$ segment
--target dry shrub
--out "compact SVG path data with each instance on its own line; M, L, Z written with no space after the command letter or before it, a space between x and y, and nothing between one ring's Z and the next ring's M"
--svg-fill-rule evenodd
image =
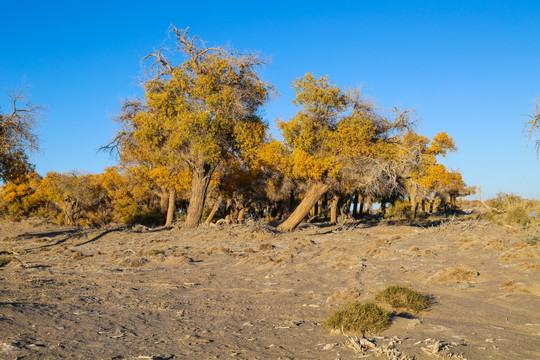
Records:
M339 330L346 332L360 333L363 335L367 333L374 334L384 331L390 325L390 314L384 309L375 304L369 302L365 303L362 303L355 301L344 306L329 316L322 324L325 328Z
M348 288L343 290L334 293L330 296L327 298L326 303L337 303L339 304L352 302L358 300L361 294L360 290L356 288Z
M528 262L522 262L518 264L521 268L532 271L540 272L540 262L526 263Z
M512 248L505 252L499 256L499 261L506 262L514 262L522 260L530 260L538 258L537 252L539 252L537 248L523 244L517 244Z
M264 243L259 245L259 251L263 251L272 250L274 247L275 246L269 243Z
M377 294L375 298L377 301L385 303L391 306L395 310L417 313L424 310L428 309L430 305L430 298L410 288L404 287L397 285L388 287Z
M75 251L70 257L70 259L75 260L81 260L85 258L86 257L82 252L78 251Z
M475 240L471 238L463 238L451 244L456 247L457 247L462 250L470 250L468 249L480 247L483 245L480 242Z
M518 293L530 294L538 292L538 287L528 286L522 283L516 283L514 280L510 280L505 282L500 285L500 289L504 290L509 292Z
M11 259L9 258L3 257L1 258L0 259L0 267L4 267L5 266L9 263L10 263Z
M255 250L251 248L245 248L243 251L243 252L248 253L255 253Z
M143 266L148 260L144 258L136 257L129 257L121 260L118 264L120 266L126 267L130 267L134 268Z
M229 249L231 248L220 247L219 249L218 247L214 247L208 250L208 254L212 254L210 255L217 254L229 254L233 252Z
M449 282L474 281L480 274L476 271L466 267L461 267L459 268L450 268L444 269L438 272L429 279L430 281Z

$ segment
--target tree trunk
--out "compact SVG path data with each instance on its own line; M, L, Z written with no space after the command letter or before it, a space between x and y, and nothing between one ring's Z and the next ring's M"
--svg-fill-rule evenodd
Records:
M337 223L337 213L339 201L339 197L338 195L334 195L333 199L332 197L331 207L330 212L331 210L330 221L330 222L334 224Z
M366 199L365 206L365 212L368 216L370 214L372 202L372 198L369 194Z
M219 197L216 201L210 213L205 221L205 224L210 224L212 221L215 215L219 209L222 202L222 196L219 196Z
M386 211L386 201L385 199L381 199L379 213L383 216L385 215Z
M168 209L168 205L169 191L164 187L161 188L160 201L160 211L163 216L166 216Z
M416 214L418 206L417 200L415 195L409 194L411 211L411 215L413 219L416 218Z
M242 207L239 212L237 220L237 221L240 225L243 221L243 219L245 215L247 209L244 207Z
M173 186L169 191L168 207L166 221L165 227L166 225L167 227L172 226L172 225L174 218L174 214L176 210L176 190Z
M206 164L193 170L190 199L187 214L186 221L184 225L187 228L194 228L198 226L203 212L206 199L206 195L213 170L209 165Z
M359 199L359 195L356 191L353 196L353 209L352 214L353 218L356 218L357 216L358 211L357 210Z
M295 229L298 225L306 216L314 206L317 202L324 194L329 189L328 185L321 183L316 183L311 186L301 202L294 211L283 223L278 226L277 231L291 231Z

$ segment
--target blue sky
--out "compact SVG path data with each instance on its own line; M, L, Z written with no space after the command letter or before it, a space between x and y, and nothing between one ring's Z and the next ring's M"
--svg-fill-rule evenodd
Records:
M332 81L343 87L361 87L364 94L384 108L398 107L415 110L420 121L417 131L430 137L443 130L454 137L459 150L442 161L447 166L460 170L469 185L481 185L486 198L503 191L540 199L540 164L533 147L523 132L523 125L540 96L540 1L314 1L298 2L208 1L199 3L184 1L19 1L3 2L0 18L0 90L2 94L24 82L30 86L29 93L32 102L49 107L47 114L40 126L41 152L32 156L38 172L79 170L96 174L116 162L97 150L114 136L116 125L112 120L119 110L122 99L140 96L141 58L166 40L170 23L182 28L189 26L193 35L198 35L210 45L228 45L241 50L253 50L271 60L262 71L264 78L273 84L280 95L265 108L265 118L272 126L276 118L288 119L294 114L292 80L309 71L319 76L328 74ZM0 97L0 104L6 109L5 97Z

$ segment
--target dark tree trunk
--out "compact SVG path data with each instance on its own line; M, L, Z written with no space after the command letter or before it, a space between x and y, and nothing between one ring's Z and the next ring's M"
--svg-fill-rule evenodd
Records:
M165 226L172 226L174 220L174 216L176 209L176 189L173 187L169 190L168 207Z
M386 201L385 199L381 199L379 213L380 211L380 214L384 216L386 212Z
M314 183L310 188L301 202L293 212L283 223L278 226L278 231L291 231L295 229L298 225L306 216L314 206L321 197L328 191L329 187L328 185L321 183Z
M372 197L369 195L368 194L365 204L365 212L368 216L370 214L371 210L372 201Z
M187 228L194 228L198 226L203 212L208 188L213 170L209 165L206 164L193 170L190 199L187 214L186 221L184 225Z
M359 200L359 196L357 192L353 195L353 207L352 212L353 218L356 218L358 213L357 209Z

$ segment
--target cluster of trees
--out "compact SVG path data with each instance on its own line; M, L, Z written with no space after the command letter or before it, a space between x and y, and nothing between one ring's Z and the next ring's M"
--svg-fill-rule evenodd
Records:
M221 219L240 223L247 215L279 222L278 230L291 231L305 218L328 218L335 223L339 214L355 216L369 210L374 202L380 203L380 212L384 213L387 205L406 200L411 216L434 211L435 203L441 208L456 210L456 198L472 193L474 189L467 187L459 172L446 169L437 159L456 149L453 139L444 131L431 138L414 133L410 112L394 109L385 112L363 99L357 90L340 88L327 77L316 77L310 72L294 81L296 113L291 119L277 123L284 140L273 139L260 113L274 91L271 85L261 79L257 70L264 62L259 56L228 49L207 47L198 39L174 27L172 31L182 60L175 63L176 54L158 50L147 56L148 67L144 98L124 103L118 121L122 126L116 137L105 148L119 155L119 166L98 175L65 174L49 173L44 179L33 173L3 178L8 180L1 193L0 211L9 214L46 216L67 224L100 224L112 222L130 223L148 221L172 223L176 215L184 217L186 227L197 227L203 218L208 222Z

